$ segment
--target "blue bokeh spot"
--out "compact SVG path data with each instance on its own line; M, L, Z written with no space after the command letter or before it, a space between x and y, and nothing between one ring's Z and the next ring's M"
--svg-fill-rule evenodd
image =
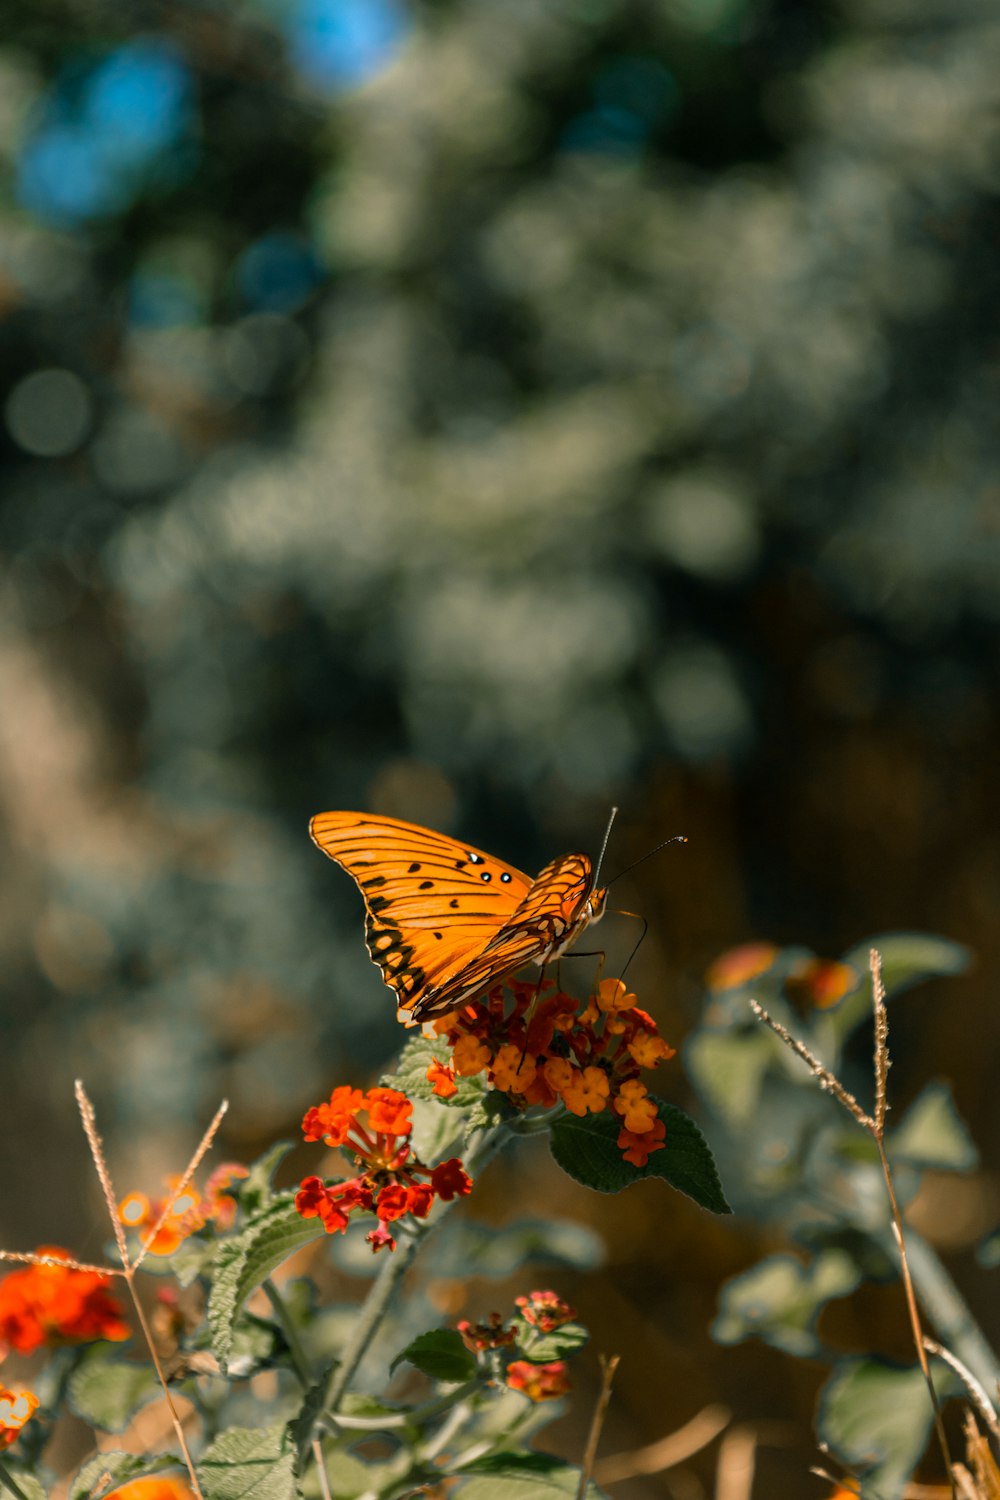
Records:
M409 33L411 20L400 0L301 0L290 22L290 46L292 62L305 79L325 89L334 91L358 85L375 75L390 62Z

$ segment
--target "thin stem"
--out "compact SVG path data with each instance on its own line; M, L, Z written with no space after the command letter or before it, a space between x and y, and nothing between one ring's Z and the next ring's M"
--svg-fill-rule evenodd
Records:
M455 1406L435 1433L421 1449L419 1456L423 1463L430 1462L442 1452L462 1428L471 1414L473 1409L469 1400L463 1398Z
M989 1428L994 1438L1000 1441L1000 1421L986 1392L968 1368L948 1349L934 1340L925 1338L924 1342L927 1352L940 1358L960 1376L982 1418Z
M756 1017L772 1029L788 1047L806 1063L824 1090L833 1094L863 1128L872 1131L875 1127L875 1121L866 1114L856 1099L841 1083L832 1072L823 1065L805 1045L791 1034L784 1025L776 1020L755 999L750 999L749 1003Z
M27 1500L27 1496L14 1479L6 1465L0 1460L0 1484L9 1489L18 1500Z
M311 1369L297 1330L281 1293L270 1276L263 1281L263 1288L269 1300L286 1340L295 1370L304 1389L311 1387L313 1378Z
M322 1446L321 1438L317 1435L312 1442L312 1450L317 1472L318 1481L321 1493L321 1500L332 1500Z
M194 1463L188 1446L179 1414L177 1410L160 1361L152 1334L134 1284L134 1272L130 1271L125 1275L132 1302L156 1372L189 1475L192 1487L199 1500L204 1500Z
M1000 1362L981 1331L968 1307L934 1249L908 1225L906 1232L908 1261L919 1301L932 1323L938 1337L982 1385L986 1391L996 1390Z
M600 1356L602 1383L593 1415L587 1440L577 1493L577 1500L585 1500L586 1495L596 1458L598 1444L611 1397L613 1382L621 1357L616 1355L610 1357Z
M222 1120L228 1109L228 1100L223 1100L202 1138L172 1194L166 1199L156 1222L144 1238L133 1268L138 1268L151 1248L172 1210L174 1205L187 1188L198 1166L211 1145Z

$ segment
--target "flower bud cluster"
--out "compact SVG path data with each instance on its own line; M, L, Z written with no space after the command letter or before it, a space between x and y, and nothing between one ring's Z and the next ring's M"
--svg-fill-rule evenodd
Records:
M492 1379L502 1379L507 1386L522 1393L534 1402L557 1398L571 1389L565 1360L533 1357L533 1350L541 1351L543 1338L575 1319L576 1311L551 1291L535 1291L515 1299L519 1312L508 1326L498 1312L492 1312L486 1321L476 1324L464 1320L456 1325L466 1347L481 1358L487 1359L493 1367Z

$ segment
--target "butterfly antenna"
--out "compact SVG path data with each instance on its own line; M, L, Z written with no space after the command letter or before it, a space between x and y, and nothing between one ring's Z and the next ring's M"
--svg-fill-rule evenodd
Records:
M599 855L595 865L592 880L592 891L598 887L599 875L610 837L612 827L619 810L617 806L612 806Z
M687 836L681 835L675 835L663 841L645 854L617 873L608 883L609 887L625 875L668 845L675 842L685 843L689 842Z
M640 948L648 932L649 925L648 920L644 917L639 916L638 918L643 924L641 933L620 973L619 978L624 981L624 976ZM633 916L638 916L638 914L626 912L621 912L620 915Z

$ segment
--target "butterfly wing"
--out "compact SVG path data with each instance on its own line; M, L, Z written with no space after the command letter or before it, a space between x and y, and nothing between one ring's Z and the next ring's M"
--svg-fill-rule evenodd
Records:
M461 1000L440 1003L442 997L464 992L465 986L455 982L470 967L496 968L496 957L482 966L485 950L513 916L533 886L528 877L494 857L440 833L401 820L351 812L329 812L316 815L309 824L313 841L355 879L366 904L366 941L370 955L397 996L400 1007L419 1020L454 1008ZM478 992L494 981L488 976Z

